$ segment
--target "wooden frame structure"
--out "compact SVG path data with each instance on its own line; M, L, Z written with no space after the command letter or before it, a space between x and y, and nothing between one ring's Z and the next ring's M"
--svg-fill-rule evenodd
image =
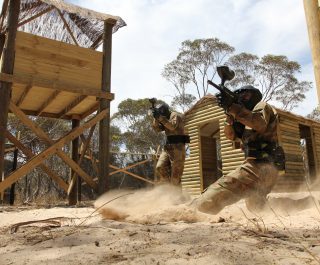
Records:
M193 195L197 196L209 185L224 174L227 174L243 163L244 155L242 151L236 143L227 139L224 134L224 122L226 117L222 108L217 105L215 97L211 95L207 95L198 101L190 110L185 113L186 124L185 126L190 136L189 155L186 159L182 180L182 187ZM320 123L288 112L277 109L279 117L278 140L281 145L284 149L286 157L286 169L285 174L279 179L275 189L285 191L294 190L303 185L305 188L305 183L311 184L316 182L317 178L320 174Z
M156 155L152 155L152 158L145 159L141 161L131 164L123 168L120 168L109 163L109 167L115 170L111 172L110 171L109 176L111 176L118 173L124 173L124 174L134 178L145 182L150 184L155 185L155 181L150 180L143 176L141 176L129 171L128 170L147 163L153 161L153 162L157 159ZM97 165L99 164L99 160L95 159L93 155L89 149L88 155L85 155L86 158L90 160L93 167L97 174L99 170ZM134 155L136 155L134 153L130 153L129 154ZM121 154L127 154L129 153L120 153Z
M0 177L3 173L5 145L6 138L24 153L29 160L23 165L0 181L0 194L6 189L34 168L38 166L64 190L69 193L69 204L77 203L76 192L77 175L100 194L106 190L109 171L109 138L110 116L110 101L115 97L111 92L111 75L112 33L125 24L120 17L103 14L82 8L56 0L4 0L0 20L0 48L2 64L0 71ZM47 148L38 154L34 154L7 130L7 119L9 111L17 116L22 123L32 130L32 132L46 144ZM98 183L80 167L94 129L99 123L99 155L100 165ZM53 140L26 115L72 120L72 130L59 140ZM59 22L66 33L58 32L59 40L42 37L45 33L40 31L33 34L17 30L25 29L28 24L45 17L54 25ZM44 164L45 160L54 154L59 156L72 170L72 178L68 184ZM82 155L78 158L79 139L85 130L90 130ZM63 146L72 142L72 158L62 151ZM103 52L94 51L102 42ZM97 112L90 120L84 120L88 115L92 115Z
M319 1L317 0L304 0L304 6L307 25L308 31L311 50L314 69L315 78L318 98L318 102L320 105L320 8Z

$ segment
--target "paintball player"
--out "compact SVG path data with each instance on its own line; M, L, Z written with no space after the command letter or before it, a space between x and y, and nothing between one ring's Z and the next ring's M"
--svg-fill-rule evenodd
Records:
M227 116L225 123L224 131L227 138L233 141L237 139L241 139L242 149L245 154L245 160L243 164L228 174L223 176L205 190L200 197L191 203L200 211L213 214L216 214L226 206L235 203L244 197L248 210L261 210L265 204L267 195L275 184L280 170L284 170L284 154L282 148L277 145L277 114L274 108L262 101L262 95L260 91L252 86L248 85L234 91L237 101L225 94L221 93L217 95L217 102L224 109Z
M152 108L152 112L153 118L152 126L156 132L160 132L164 131L166 136L166 142L158 160L156 167L156 174L158 175L160 183L170 183L174 185L180 185L182 173L183 173L185 157L185 145L188 141L188 136L185 135L184 128L184 119L183 115L176 112L170 111L169 107L166 103L162 103Z

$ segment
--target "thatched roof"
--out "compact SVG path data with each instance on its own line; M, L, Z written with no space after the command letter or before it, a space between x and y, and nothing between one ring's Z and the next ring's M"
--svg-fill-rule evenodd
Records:
M114 16L101 13L87 9L59 0L21 0L19 20L20 27L17 29L37 35L77 45L88 48L96 48L101 44L102 40L103 30L105 21L115 24L113 28L113 33L127 24L118 16ZM0 29L2 33L5 29L6 23L3 23L7 15L7 10L8 0L4 0L0 19L1 19ZM34 17L37 17L29 22L27 22Z

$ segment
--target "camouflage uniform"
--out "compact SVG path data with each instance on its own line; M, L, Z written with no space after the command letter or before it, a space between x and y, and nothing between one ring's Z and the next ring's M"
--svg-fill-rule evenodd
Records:
M159 182L170 182L171 184L178 185L180 184L183 171L184 167L185 155L185 143L170 144L166 143L163 150L160 155L159 159L156 166L156 172L159 178ZM166 136L180 135L184 135L184 119L182 115L176 112L171 112L169 119L161 115L158 119L154 119L152 125L155 130L159 132L164 130Z
M269 193L276 182L278 175L278 170L274 167L273 163L268 160L258 159L254 157L247 156L242 165L233 171L219 179L208 187L205 191L194 203L199 210L208 213L216 214L226 206L234 203L245 197L247 207L252 210L257 210L262 208L265 203L267 194ZM277 116L276 112L271 106L266 103L261 101L254 107L252 111L248 110L244 106L236 104L232 104L228 112L232 115L234 119L245 126L241 139L244 148L254 141L269 142L276 142L277 136ZM237 135L233 126L226 123L225 128L225 134L228 139L235 140Z

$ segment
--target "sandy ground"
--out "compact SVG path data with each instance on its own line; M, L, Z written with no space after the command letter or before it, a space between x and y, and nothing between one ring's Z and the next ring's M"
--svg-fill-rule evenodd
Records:
M283 200L279 200L270 208L260 214L249 212L242 201L226 208L216 216L200 213L181 203L190 199L170 186L151 190L112 192L104 195L91 207L72 208L66 207L43 208L25 207L0 207L0 265L19 264L158 264L241 264L247 265L268 264L320 264L320 213L317 202L309 199L308 202L298 201L311 193L271 194L271 198L291 198L297 200L285 205ZM21 224L21 222L44 220L49 218L56 218L41 222ZM316 199L320 198L320 193L312 192Z

